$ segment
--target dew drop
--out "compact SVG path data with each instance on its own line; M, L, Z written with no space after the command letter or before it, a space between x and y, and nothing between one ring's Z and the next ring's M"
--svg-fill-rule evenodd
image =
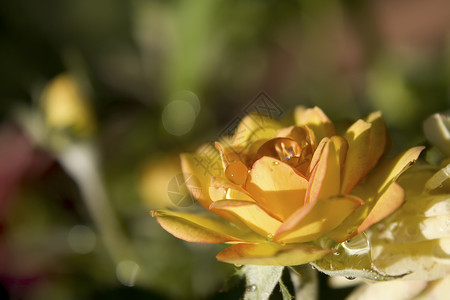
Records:
M242 264L234 264L236 268L238 268L242 267Z
M280 162L277 161L273 162L273 165L278 165L279 163Z
M257 286L253 284L248 286L247 285L246 290L248 292L255 292L257 290Z
M350 276L346 276L345 278L349 280L353 280L357 277Z
M270 233L267 235L267 239L272 240L274 236L274 235Z
M241 162L240 161L236 161L231 163L226 167L225 174L227 178L228 179L235 184L239 185L243 185L245 182L247 178L248 174L248 170L246 166Z

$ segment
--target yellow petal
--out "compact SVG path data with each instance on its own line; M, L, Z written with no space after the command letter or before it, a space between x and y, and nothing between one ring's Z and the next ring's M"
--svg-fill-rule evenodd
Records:
M384 121L382 117L381 112L378 111L370 114L365 120L373 126L370 133L370 140L368 166L367 164L368 171L375 167L377 163L383 154L385 150L387 142L386 133L386 129Z
M310 178L312 173L316 167L319 160L322 155L325 145L327 144L329 139L327 138L325 138L321 140L313 154L309 167L308 172L307 178Z
M403 201L402 193L393 185L394 181L409 167L416 161L420 153L425 147L413 147L396 155L384 163L372 173L367 178L366 182L357 186L352 193L359 197L365 202L364 206L358 209L338 227L327 235L339 242L347 239L362 231L360 227L376 205L378 201L383 201L379 204L382 206L387 205L385 209L389 214L396 209ZM380 220L385 217L378 216L375 211L375 217L371 217ZM370 226L374 222L369 220L367 224Z
M255 113L251 113L243 118L236 129L232 139L232 146L242 146L246 147L259 140L270 139L276 137L277 132L283 127L281 123L267 116L261 114Z
M235 200L225 201L217 201L211 204L210 211L211 211L237 225L244 224L252 230L265 237L272 238L275 233L282 223L269 215L254 202L250 202Z
M340 197L324 199L319 201L313 202L303 207L293 214L279 229L274 237L274 241L279 242L293 243L310 241L335 228L356 209L364 203L359 198L348 195Z
M221 164L221 160L216 152L216 156L197 154L190 154L186 153L180 155L182 171L187 176L195 175L196 180L200 185L199 187L193 186L188 187L191 193L203 207L208 208L211 203L211 200L209 196L209 187L211 176L220 176L224 173Z
M289 217L292 213L303 205L307 184L307 180L293 168L285 163L273 158L264 156L255 162L246 182L245 188L252 196L258 204L260 206L265 209L268 213L282 221Z
M219 261L236 264L267 265L290 266L304 264L320 259L333 252L333 250L314 247L307 245L290 245L282 246L277 244L267 243L262 244L241 244L233 245L219 253L216 257Z
M348 194L364 177L368 173L369 169L368 170L370 155L369 157L371 131L372 125L362 120L358 120L349 128L345 134L345 137L349 146L343 170L343 178L341 190L341 194Z
M334 136L329 139L327 138L323 139L324 144L323 149L310 177L305 203L313 202L319 199L325 199L339 194L340 190L341 171L341 167L344 161L348 146L346 140L342 137L338 136ZM317 159L313 156L313 160ZM317 148L320 149L321 145Z
M362 232L368 228L372 225L380 221L395 211L403 204L404 200L405 193L402 187L394 181L382 196L378 200L368 215L362 223L358 228L356 232L357 234Z
M152 215L156 216L158 223L167 231L176 237L190 242L211 243L233 243L247 241L258 241L263 239L252 232L245 232L225 222L201 216L193 215L185 213L179 213L166 210L159 210L157 211L152 211Z
M321 109L317 107L311 108L307 108L300 106L295 109L294 114L297 126L306 126L312 130L314 134L316 140L315 144L317 144L325 137L330 137L336 135L336 131L334 125L326 115Z
M414 147L404 151L396 155L384 163L376 169L367 177L367 181L362 185L358 186L354 193L359 196L365 201L365 199L372 198L377 195L381 195L400 175L416 161L424 147L418 146L419 147Z
M228 180L222 177L218 177L212 176L209 189L209 195L212 201L227 200L234 199L246 201L254 202L253 198L251 198L250 194L244 189L241 186L234 184Z
M404 201L404 190L394 181L376 201L367 201L365 205L359 208L351 215L338 227L327 235L331 238L339 242L342 242L362 232L374 224L380 221L392 213L400 207Z

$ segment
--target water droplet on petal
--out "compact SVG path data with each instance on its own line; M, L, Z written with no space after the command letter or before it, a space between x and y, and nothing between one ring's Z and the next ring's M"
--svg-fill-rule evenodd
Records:
M248 170L246 166L240 161L236 161L231 163L226 167L225 174L228 179L235 184L239 185L243 185L245 182L247 178L248 174Z
M236 268L238 268L242 267L242 264L234 264Z
M346 276L345 278L349 280L353 280L356 278L352 276Z
M255 292L257 290L257 286L253 284L248 286L247 285L246 290L248 292Z
M272 240L273 240L274 235L270 233L267 235L267 239Z

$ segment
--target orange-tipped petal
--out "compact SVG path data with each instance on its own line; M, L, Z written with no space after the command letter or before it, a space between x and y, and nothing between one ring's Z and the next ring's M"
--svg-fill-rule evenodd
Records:
M336 131L334 125L326 115L321 109L317 107L311 108L307 108L300 106L295 109L294 114L297 126L306 126L312 130L316 139L315 143L316 145L325 137L330 137L336 135Z
M403 194L396 188L392 186L396 179L409 167L416 161L424 147L413 147L396 155L384 163L372 173L368 176L366 181L355 188L352 192L359 197L365 202L364 206L358 209L344 221L341 225L327 235L339 242L347 239L361 231L360 227L369 216L376 205L378 201L383 201L379 204L387 208L377 208L378 211L387 211L388 214L394 211L403 202ZM383 214L375 212L366 224L370 225L374 223L373 220L380 220L386 216L381 217Z
M309 167L308 172L307 178L310 178L318 163L323 152L325 145L328 143L329 139L327 138L325 138L321 140L313 154Z
M395 211L403 204L404 200L405 193L402 187L394 181L386 191L379 199L368 215L363 222L357 229L357 233L361 233L372 225L380 221Z
M219 261L236 264L265 265L290 266L303 264L318 260L333 252L332 250L328 249L319 248L307 245L290 245L282 246L278 244L268 243L261 244L239 244L233 245L219 253L216 257Z
M381 112L377 111L372 113L368 116L367 115L366 121L372 125L372 128L370 134L370 141L368 165L367 166L368 171L375 167L377 163L383 154L385 150L387 142L386 129L384 121L382 117Z
M371 201L366 205L358 209L338 227L327 235L331 238L339 242L342 242L362 232L374 224L380 221L398 209L404 203L404 191L402 187L394 181L376 201Z
M334 136L329 139L325 137L324 142L324 146L316 165L313 170L308 184L308 188L305 200L305 204L308 203L338 195L340 191L341 171L341 167L345 160L345 156L347 152L348 145L345 139L339 136Z
M255 113L251 113L243 118L239 124L233 136L232 141L232 146L247 146L259 140L270 139L276 137L277 132L283 127L281 123L267 116L261 114Z
M285 163L273 158L264 156L255 162L245 185L245 189L249 192L258 204L270 214L282 221L286 219L295 211L303 205L307 184L307 180L292 167Z
M354 211L363 204L362 200L353 196L347 195L339 197L325 199L308 204L303 207L293 214L279 229L274 237L274 241L279 242L293 243L310 241L337 227L340 223Z
M234 200L225 201L217 201L211 204L210 211L236 224L237 225L244 224L252 230L265 237L272 237L280 226L281 222L275 219L269 215L255 203L251 202Z
M365 183L357 187L355 194L359 196L364 200L371 197L375 194L381 195L385 190L388 187L408 168L416 161L424 147L422 145L417 147L413 147L398 154L379 166L373 173L369 174Z
M262 239L252 232L245 232L225 222L205 217L183 213L174 212L166 210L159 210L157 211L152 211L152 215L156 217L159 224L167 231L176 237L190 242L209 243L233 243L247 241L257 241Z
M368 172L370 144L371 131L372 125L362 120L358 120L349 128L345 134L345 137L349 145L346 159L343 170L343 176L341 188L341 194L348 194L362 179Z
M214 157L206 155L198 154L191 154L185 153L180 155L182 171L187 176L193 175L198 182L200 186L188 186L188 188L191 193L203 207L208 208L211 203L211 200L209 196L209 187L211 176L219 176L223 174L223 170L221 166L221 162L218 154Z

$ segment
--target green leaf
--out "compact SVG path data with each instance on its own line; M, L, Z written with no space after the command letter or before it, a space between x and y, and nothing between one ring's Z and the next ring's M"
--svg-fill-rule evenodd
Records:
M362 278L379 281L386 281L401 278L409 273L404 274L388 275L381 272L374 266L370 252L370 244L364 233L362 233L347 241L339 244L330 240L322 240L322 244L328 244L325 246L337 250L337 252L331 255L326 256L322 259L318 260L311 264L320 271L330 276L343 276L349 279Z
M244 295L244 300L264 300L269 298L273 290L279 281L281 277L282 273L284 267L280 266L265 266L247 265L242 268L243 275L244 273L246 277L246 291Z

